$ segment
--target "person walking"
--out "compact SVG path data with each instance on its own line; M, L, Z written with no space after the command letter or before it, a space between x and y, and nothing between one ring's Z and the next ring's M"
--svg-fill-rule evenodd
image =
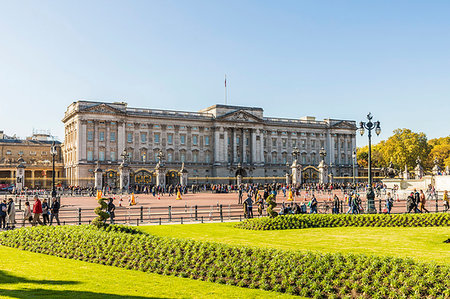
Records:
M421 200L420 199L420 194L415 188L414 191L414 209L415 213L419 213L422 211L418 208Z
M32 214L30 204L27 200L25 203L23 214L22 228L23 227L24 227L27 220L31 225L32 223Z
M253 213L252 206L253 202L252 198L249 193L246 200L245 200L247 208L247 217L249 218L253 218Z
M312 213L317 214L317 205L318 203L316 197L315 199L315 195L313 195L311 200L310 203L310 213L312 214L314 214Z
M426 206L426 198L424 193L423 190L420 190L420 210L423 214L424 211L428 213L430 212L426 209L425 204Z
M109 198L109 200L107 208L107 213L109 214L110 218L110 223L113 224L114 224L115 212L115 208L116 208L114 204L113 203L113 199L111 198Z
M33 207L33 220L32 225L35 226L37 221L40 225L44 225L45 224L41 221L40 217L42 213L42 204L40 200L37 195L34 197L35 201Z
M50 222L49 219L49 206L47 200L48 199L43 199L42 206L42 214L44 226L45 225Z
M391 212L391 208L392 210L394 200L393 197L392 197L390 192L388 192L387 195L386 200L386 204L387 214L390 214Z
M447 190L445 190L443 194L444 208L444 212L447 212L449 210L450 206L449 198Z
M57 224L60 225L59 214L60 207L60 203L58 198L53 198L51 208L50 207L51 215L50 220L50 224L51 226L54 218L57 220Z
M15 204L12 198L10 198L8 199L7 216L7 229L14 229L15 227Z
M2 200L4 201L0 202L0 229L6 229L6 224L7 208L8 210L6 200Z

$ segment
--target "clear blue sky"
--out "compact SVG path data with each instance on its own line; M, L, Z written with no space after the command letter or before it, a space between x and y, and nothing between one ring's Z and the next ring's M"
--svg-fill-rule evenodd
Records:
M23 137L30 135L33 128L51 129L52 133L63 139L62 117L67 105L78 99L109 101L123 100L133 107L163 108L195 111L214 104L224 102L224 73L228 76L229 104L263 107L266 116L298 118L307 115L355 120L360 122L370 110L381 123L383 132L376 142L389 136L394 128L403 127L425 132L429 138L450 135L450 1L190 1L41 1L0 0L0 130ZM358 146L365 145L367 138L358 138Z

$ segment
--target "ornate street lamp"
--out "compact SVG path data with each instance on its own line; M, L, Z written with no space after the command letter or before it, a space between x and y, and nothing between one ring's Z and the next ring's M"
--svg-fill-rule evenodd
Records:
M300 154L300 152L298 148L299 147L294 147L292 151L292 156L294 157L294 161L297 160Z
M372 122L372 116L370 112L367 116L368 122L360 122L360 126L359 131L362 137L367 129L368 133L368 139L369 143L368 148L369 148L368 153L368 185L367 195L368 205L367 209L369 213L374 213L376 212L374 200L375 196L372 186L372 182L371 151L371 144L372 130L375 129L375 132L378 136L381 132L380 121Z
M353 169L353 185L357 184L356 183L356 177L355 179L356 172L355 167L357 154L356 153L356 149L354 149L352 153L352 157Z
M327 154L326 150L322 147L319 152L320 158L321 156L321 161L325 161L324 160L327 155Z
M57 154L57 151L56 146L54 140L53 142L50 151L51 156L52 154L52 190L51 197L54 198L56 197L55 178L55 158Z

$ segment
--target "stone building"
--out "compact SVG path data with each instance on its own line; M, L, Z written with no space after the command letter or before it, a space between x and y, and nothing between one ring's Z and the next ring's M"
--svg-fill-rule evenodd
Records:
M52 161L51 148L53 142L51 136L47 133L34 133L32 136L25 139L21 139L14 137L9 137L0 130L0 184L5 185L15 184L17 167L21 162L25 169L25 177L24 186L30 188L50 188L52 183ZM57 153L55 157L55 176L57 183L63 183L64 179L64 169L60 146L62 142L55 141Z
M295 147L299 150L298 162L303 166L303 181L316 181L319 161L319 150L323 147L327 153L324 161L329 165L330 173L336 176L352 176L352 150L356 147L355 140L356 121L328 119L316 120L313 116L296 119L265 117L262 108L224 105L215 105L196 112L191 112L127 107L127 103L120 102L108 103L85 101L78 101L69 105L62 121L65 127L65 139L63 147L64 162L68 184L84 186L93 184L94 172L98 160L103 171L104 183L116 187L118 183L118 166L123 159L122 154L126 152L132 176L131 184L155 183L155 167L158 161L157 155L161 150L164 154L167 184L178 182L178 173L183 162L189 173L189 183L230 183L239 172L244 177L244 181L272 182L276 180L283 180L289 164L293 161L292 152Z

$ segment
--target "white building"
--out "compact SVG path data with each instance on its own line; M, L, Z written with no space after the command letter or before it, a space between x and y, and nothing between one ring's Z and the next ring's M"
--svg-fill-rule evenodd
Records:
M282 179L286 173L287 163L292 164L292 150L297 147L300 153L298 159L304 170L304 181L311 181L317 179L317 166L319 162L319 152L322 147L328 152L325 160L334 176L352 176L352 152L355 147L356 121L328 119L318 121L313 116L296 119L265 117L262 108L221 105L215 105L196 112L191 112L138 108L129 108L126 103L106 103L86 101L78 101L69 105L63 119L65 127L65 138L63 149L66 174L69 185L85 186L93 183L95 165L99 160L107 185L117 185L118 169L124 150L129 156L129 163L132 173L131 183L154 183L154 169L158 160L156 156L160 150L164 153L168 184L177 182L177 174L183 161L189 173L190 183L215 182L229 183L236 174L238 163L242 165L242 174L245 181L271 182L278 177Z

